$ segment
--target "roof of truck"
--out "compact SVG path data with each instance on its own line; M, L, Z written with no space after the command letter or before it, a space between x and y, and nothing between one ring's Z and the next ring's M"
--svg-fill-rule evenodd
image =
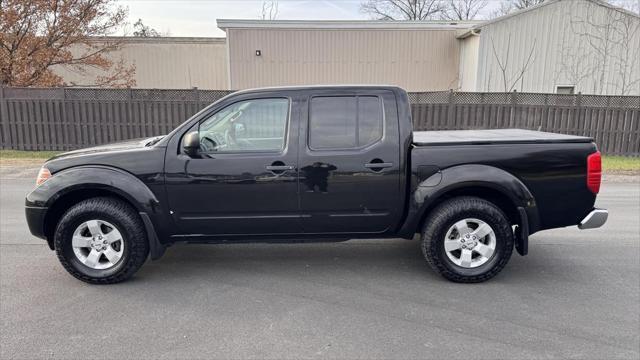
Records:
M303 85L287 86L267 87L255 88L240 90L233 94L256 92L263 91L276 91L283 90L281 91L300 90L327 89L341 89L345 90L350 89L357 89L361 88L366 89L398 89L403 91L405 90L396 85L388 85L382 84L378 85L372 84L344 84L340 85Z

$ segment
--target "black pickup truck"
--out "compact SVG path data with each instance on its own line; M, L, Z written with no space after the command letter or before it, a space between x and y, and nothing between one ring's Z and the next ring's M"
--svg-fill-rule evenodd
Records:
M514 129L414 132L407 92L394 86L318 86L257 89L233 93L202 110L166 136L66 152L47 161L39 172L36 188L26 197L26 216L31 233L46 240L69 274L89 283L115 283L131 277L149 257L157 260L171 244L178 242L218 243L255 242L338 241L359 238L411 238L420 233L422 253L432 268L449 280L460 282L481 282L494 276L507 264L514 248L523 256L527 253L529 235L542 230L577 225L582 229L602 226L607 218L607 210L593 208L601 181L601 156L591 138Z

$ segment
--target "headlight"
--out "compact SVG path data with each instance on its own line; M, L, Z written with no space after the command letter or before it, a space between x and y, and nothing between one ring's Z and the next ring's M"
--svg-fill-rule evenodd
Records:
M38 186L45 182L47 180L52 176L49 170L45 167L41 167L37 176L36 182L36 186Z

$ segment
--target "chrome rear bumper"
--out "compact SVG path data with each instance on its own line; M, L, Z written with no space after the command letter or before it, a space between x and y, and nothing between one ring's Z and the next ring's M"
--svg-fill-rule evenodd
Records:
M607 220L608 216L608 211L604 209L594 209L581 221L579 225L578 224L579 229L587 229L598 228L605 224Z

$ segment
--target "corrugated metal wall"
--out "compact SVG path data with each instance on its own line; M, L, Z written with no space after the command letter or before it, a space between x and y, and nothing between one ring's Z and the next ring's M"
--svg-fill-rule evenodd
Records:
M509 91L514 90L532 92L555 92L558 85L576 85L576 91L590 94L613 95L640 95L640 18L585 0L565 0L550 3L533 10L519 14L504 20L482 26L479 53L477 91ZM505 77L501 69L501 63L505 70ZM529 66L525 65L530 55ZM526 69L521 78L519 74Z
M165 88L186 89L194 87L205 89L228 89L228 81L226 43L224 38L130 38L125 41L121 49L107 54L112 59L124 58L127 64L136 64L135 78L136 82L135 88ZM81 86L92 85L95 77L103 74L91 67L80 71L62 67L58 67L54 71L63 77L64 81L69 84L76 84Z
M227 29L229 45L231 89L240 89L267 86L318 84L389 84L401 86L409 91L444 90L458 87L459 44L455 30L416 29L404 30L360 29ZM256 56L256 50L261 50L261 56Z

